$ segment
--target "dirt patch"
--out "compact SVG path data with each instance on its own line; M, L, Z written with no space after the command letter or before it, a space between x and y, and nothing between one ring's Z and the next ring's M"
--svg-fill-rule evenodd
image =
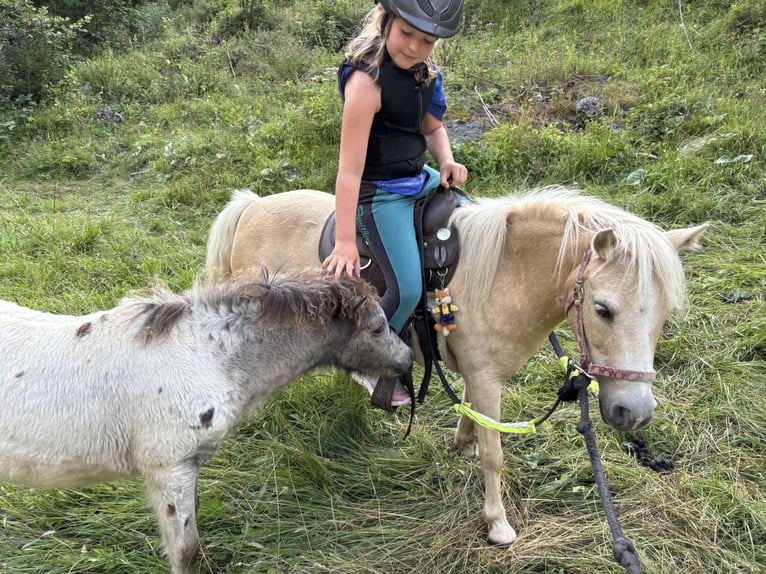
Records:
M451 142L465 143L479 140L483 134L491 128L490 122L476 118L472 118L467 121L455 120L450 120L443 122L449 136Z

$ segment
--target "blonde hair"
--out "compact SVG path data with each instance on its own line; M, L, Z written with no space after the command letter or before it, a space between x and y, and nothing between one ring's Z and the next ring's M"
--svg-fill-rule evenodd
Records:
M380 67L384 61L385 47L385 40L390 31L393 20L398 17L384 11L382 7L378 5L368 12L362 22L360 31L356 37L352 39L348 46L345 56L354 67L359 67L362 63L368 67L373 80L377 80ZM430 55L424 62L427 72L427 78L430 82L437 77L437 68Z

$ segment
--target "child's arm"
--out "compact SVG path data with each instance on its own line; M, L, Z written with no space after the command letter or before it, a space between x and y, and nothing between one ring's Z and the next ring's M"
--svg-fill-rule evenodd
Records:
M460 186L466 181L468 174L465 166L455 162L447 133L442 122L429 112L425 116L423 124L423 132L425 136L428 149L431 155L439 165L441 185L445 187L456 186Z
M335 190L336 200L336 242L333 250L321 266L338 276L344 273L360 276L360 260L355 238L356 232L356 213L359 189L365 164L369 135L374 115L380 108L380 89L368 75L361 71L354 71L346 82L344 93L345 98L342 118L339 163Z

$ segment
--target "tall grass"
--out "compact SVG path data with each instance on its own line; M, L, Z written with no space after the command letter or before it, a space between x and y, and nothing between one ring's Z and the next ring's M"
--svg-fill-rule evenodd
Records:
M541 183L571 183L667 228L711 221L702 252L682 254L689 281L689 306L666 326L657 354L659 408L651 426L637 434L615 432L596 420L597 440L622 524L648 573L758 573L766 562L766 259L766 132L766 5L763 0L693 3L469 0L463 34L437 46L436 58L444 70L456 158L470 167L469 193L494 196ZM206 231L235 188L248 187L263 195L303 187L333 190L341 111L333 69L341 59L339 49L371 2L360 0L275 0L257 3L258 15L244 26L234 3L207 1L179 4L163 21L166 37L127 52L108 51L76 66L41 105L0 113L0 297L43 310L76 314L113 306L126 292L161 279L178 291L189 286L203 265ZM611 541L571 404L556 413L551 427L531 436L505 438L504 498L519 538L509 550L488 547L481 511L483 499L480 462L458 458L450 445L456 420L446 396L435 383L405 441L406 414L384 414L367 407L365 393L342 374L328 371L302 377L239 427L201 473L199 521L203 545L200 573L619 573L612 556ZM73 490L47 490L0 484L0 573L159 572L167 569L139 480ZM548 408L559 382L552 355L544 348L509 382L503 395L503 419L526 420ZM637 437L676 466L672 473L656 474L625 453L622 445ZM575 103L586 95L602 98L604 112L592 120L577 115ZM575 349L572 336L562 329L565 346Z

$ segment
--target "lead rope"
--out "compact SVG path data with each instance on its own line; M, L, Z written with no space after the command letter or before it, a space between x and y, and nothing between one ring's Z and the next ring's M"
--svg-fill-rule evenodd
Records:
M566 379L564 385L559 391L559 397L553 407L540 420L544 420L549 417L561 401L569 401L574 400L573 393L580 400L580 421L576 427L578 432L583 435L602 505L609 525L613 540L613 555L618 564L622 566L628 574L641 574L638 555L633 544L624 534L607 485L589 415L588 388L594 378L573 361L569 360L566 369ZM549 341L560 360L565 357L563 350L554 332L549 335ZM577 375L571 375L576 369Z
M585 379L585 384L575 383L579 390L580 409L581 419L577 426L578 432L583 435L604 511L610 528L613 540L613 554L618 564L622 566L628 574L641 574L638 555L633 544L624 534L606 482L589 416L588 393L587 388L591 380L579 374L577 379Z

